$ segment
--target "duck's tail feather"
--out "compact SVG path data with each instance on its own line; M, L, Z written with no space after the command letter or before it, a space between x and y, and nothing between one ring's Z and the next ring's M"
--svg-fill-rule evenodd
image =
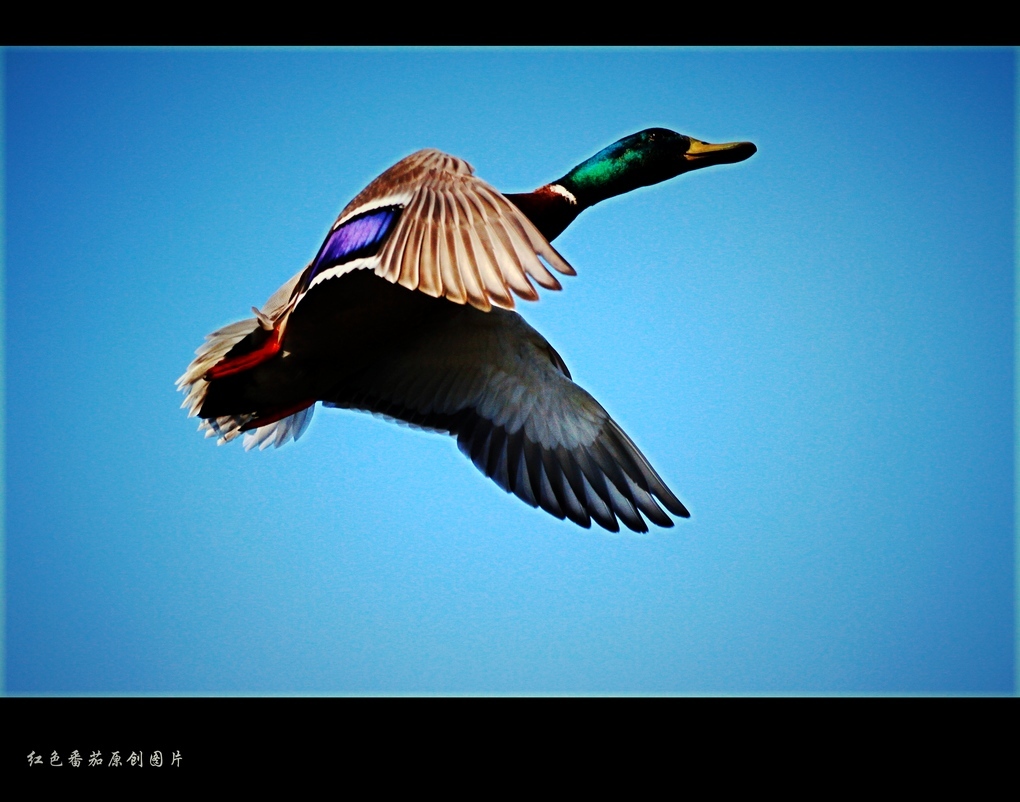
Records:
M227 325L206 336L206 342L196 350L196 356L176 383L177 389L186 393L182 408L188 408L190 417L199 414L209 388L209 383L204 378L212 367L220 363L235 346L258 329L271 330L274 325L293 305L295 292L305 272L307 268L297 273L274 293L259 310L251 307L256 316Z
M245 432L243 444L246 452L256 447L263 450L271 446L277 448L291 440L297 441L306 430L314 412L315 405L313 404L293 414L277 421Z
M244 433L243 445L246 452L256 447L262 450L271 447L278 448L291 440L297 441L306 430L314 412L314 403L288 416L260 427L247 429L245 427L257 419L256 414L246 414L203 419L198 427L198 431L204 431L206 437L217 437L217 445L228 443Z
M217 437L217 445L222 445L233 440L242 433L242 426L255 416L249 415L226 416L204 419L199 424L198 431L205 432L205 438Z
M188 409L189 418L198 415L208 393L209 383L204 377L212 367L221 361L232 348L261 326L257 318L249 318L226 326L206 336L206 342L196 350L196 356L185 372L176 382L177 389L187 394L180 407Z
M205 406L207 415L211 412L213 416L203 418L198 428L208 437L216 437L219 445L229 442L244 433L244 449L279 447L290 441L299 439L308 426L314 410L314 400L305 401L301 407L283 405L268 399L261 400L277 411L276 415L269 414L263 409L264 403L251 403L252 412L236 413L230 409L232 393L249 391L249 376L241 375L220 379L206 380L210 370L224 359L239 343L265 327L258 316L233 323L207 335L206 341L196 352L196 356L175 386L186 395L181 407L187 409L190 418L201 414ZM272 297L257 315L264 316L267 312L280 313L281 301L292 288L293 279ZM216 406L221 411L235 414L217 414ZM243 401L237 405L243 408L248 404ZM258 426L260 418L266 421L264 425ZM214 382L215 389L210 397Z

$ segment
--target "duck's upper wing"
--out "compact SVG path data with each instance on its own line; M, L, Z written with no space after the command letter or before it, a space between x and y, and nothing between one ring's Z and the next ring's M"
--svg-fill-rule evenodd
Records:
M592 519L607 530L618 531L617 517L633 531L648 531L641 514L662 527L674 525L656 501L676 516L690 515L634 444L593 397L571 380L565 365L546 340L517 314L496 309L486 314L467 308L398 353L367 370L326 405L374 412L421 427L455 434L461 451L502 488L562 519L566 518L588 528Z
M300 290L302 294L321 282L357 269L370 269L391 283L487 311L493 306L513 309L512 293L529 300L537 300L537 293L529 278L548 289L560 289L560 284L539 258L563 274L576 274L532 223L513 203L491 186L473 175L473 169L467 162L431 148L409 155L375 179L342 211L313 262Z

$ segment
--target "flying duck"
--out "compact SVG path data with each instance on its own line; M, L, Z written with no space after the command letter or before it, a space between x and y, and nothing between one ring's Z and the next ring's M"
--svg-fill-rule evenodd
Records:
M557 180L530 193L505 195L477 177L466 161L430 148L409 155L378 176L341 211L314 259L247 319L212 332L176 385L187 395L182 406L202 419L199 429L222 444L244 434L244 449L278 447L304 433L316 405L367 411L423 428L456 436L460 448L486 476L527 503L587 528L593 520L608 531L619 531L619 520L632 531L647 532L645 518L662 527L674 526L669 514L689 518L689 513L633 443L596 400L576 383L555 349L514 310L515 298L538 300L535 284L552 291L562 288L552 271L575 276L574 268L549 244L584 210L605 199L703 167L742 161L757 152L750 141L713 145L657 127L618 140Z

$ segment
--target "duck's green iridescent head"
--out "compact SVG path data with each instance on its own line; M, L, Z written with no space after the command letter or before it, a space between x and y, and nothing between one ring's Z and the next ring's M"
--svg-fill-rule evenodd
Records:
M586 207L605 199L641 187L658 183L690 171L714 165L738 162L747 159L757 151L756 145L749 142L736 142L717 145L703 142L663 128L651 128L626 137L604 149L572 170L563 178L556 182L575 197L579 206Z

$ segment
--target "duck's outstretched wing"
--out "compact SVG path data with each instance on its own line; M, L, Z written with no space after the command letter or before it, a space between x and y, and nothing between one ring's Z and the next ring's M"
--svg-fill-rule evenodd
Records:
M369 269L391 283L487 311L493 306L514 308L512 293L531 301L539 297L530 279L549 289L560 289L560 284L540 260L562 273L574 276L575 272L531 222L513 203L491 186L473 175L473 168L465 161L430 148L408 156L376 178L342 211L313 262L302 291L307 292L320 282L359 269Z
M571 380L565 365L545 339L514 313L495 309L486 315L469 308L403 351L369 369L326 405L370 411L420 427L454 434L462 451L503 489L561 519L565 517L586 528L592 520L610 531L619 531L618 518L633 531L648 531L642 514L663 528L674 524L656 501L676 516L689 517L687 509L667 487L634 444L593 397Z

